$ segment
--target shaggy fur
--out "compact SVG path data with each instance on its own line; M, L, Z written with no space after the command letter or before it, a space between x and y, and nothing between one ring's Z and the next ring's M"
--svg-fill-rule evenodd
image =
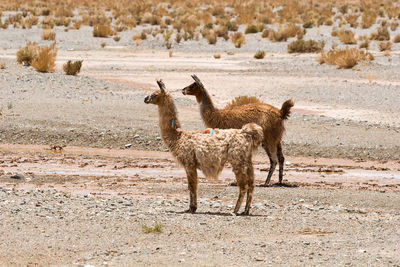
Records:
M219 109L215 108L211 99L206 89L196 75L191 75L195 82L181 90L184 95L194 95L197 101L200 105L200 110L201 116L206 127L226 129L235 128L237 129L248 123L255 123L259 125L263 128L264 137L262 144L270 159L270 169L264 185L268 185L278 162L279 162L279 183L282 183L283 177L283 173L284 157L282 151L282 146L281 142L285 128L284 127L284 121L289 117L291 108L294 104L292 100L288 100L284 102L280 110L270 105L263 103L252 103L245 105L229 105L223 109Z
M209 129L206 131L183 131L179 129L180 125L177 115L176 107L170 94L166 92L165 85L160 81L156 81L161 89L143 99L145 103L158 105L159 115L159 125L163 141L177 160L185 169L187 176L190 195L190 206L188 211L194 213L197 208L197 186L198 182L197 173L197 169L200 169L206 177L217 177L223 169L226 162L231 164L240 190L239 195L234 211L237 215L245 194L247 191L247 199L244 214L249 214L250 207L254 185L254 174L252 162L252 155L260 144L263 137L262 128L254 123L246 124L240 129L227 129L229 130Z

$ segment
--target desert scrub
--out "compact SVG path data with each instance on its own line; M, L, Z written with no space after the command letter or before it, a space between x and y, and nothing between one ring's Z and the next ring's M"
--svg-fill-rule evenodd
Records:
M6 62L0 62L0 69L6 69Z
M55 40L52 44L48 46L38 47L37 51L38 49L37 55L33 60L31 64L34 68L40 72L50 72L54 70L55 66L55 61L57 53L57 49L55 48L56 44Z
M246 40L244 36L241 32L237 32L231 35L231 39L234 44L236 48L240 48L242 45L246 43Z
M43 40L55 40L56 35L55 31L54 33L51 29L45 29L42 31L41 38Z
M163 232L163 226L162 224L157 222L158 223L156 223L152 226L148 226L144 224L142 226L142 231L145 233L155 233L159 234Z
M382 51L390 51L392 47L392 43L389 41L383 41L379 43L379 50Z
M387 28L382 26L376 30L375 31L371 33L370 38L372 40L385 41L389 41L390 39L390 34Z
M265 52L263 50L259 50L254 54L254 58L259 59L263 59L265 56Z
M363 13L361 21L361 27L364 29L370 28L376 22L377 14L374 12L368 10Z
M93 26L93 36L96 37L110 37L108 36L113 35L113 31L109 25L97 24Z
M333 49L326 53L324 52L321 53L317 60L318 60L320 64L327 63L331 64L336 65L340 68L351 68L356 65L359 61L368 60L374 60L372 54L366 52L355 48L350 48L346 47L345 49Z
M288 25L282 26L277 30L279 31L270 30L269 32L268 39L272 41L280 42L285 41L289 38L294 37L303 31L302 30L302 29L294 24L286 24Z
M393 39L393 43L399 43L400 41L400 34L396 34L398 35L395 35Z
M322 51L325 45L325 41L320 41L318 42L313 40L309 40L305 41L303 39L299 39L295 41L294 41L288 45L288 53L314 53Z
M354 33L350 30L340 30L338 33L339 40L343 43L346 44L356 44L357 42L354 36Z
M63 69L65 73L65 74L70 75L76 75L80 72L82 64L83 61L81 60L76 61L72 62L73 61L69 60L63 65Z
M259 32L259 29L257 25L255 25L251 24L250 26L249 24L245 30L245 34L251 34Z
M28 42L26 46L18 49L16 56L17 56L17 62L21 64L28 65L28 66L31 65L32 61L37 57L37 43Z

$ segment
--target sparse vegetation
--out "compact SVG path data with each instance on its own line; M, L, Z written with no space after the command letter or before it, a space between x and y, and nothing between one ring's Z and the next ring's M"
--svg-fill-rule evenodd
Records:
M93 36L96 37L108 37L112 35L113 35L113 31L110 26L111 25L96 24L93 28Z
M158 234L163 233L163 226L162 224L157 222L158 223L156 223L152 226L148 226L144 224L142 226L142 231L145 233L154 233Z
M63 66L63 68L64 72L68 75L76 75L80 72L83 60L74 61L68 60Z
M345 49L333 49L326 53L322 52L319 58L317 60L321 63L319 64L326 63L336 65L340 68L351 68L356 65L360 61L367 60L373 60L372 54L363 51L356 48L350 48L346 47Z
M17 55L17 62L21 64L28 65L28 66L31 65L32 61L37 57L37 43L33 43L29 42L25 47L20 48L17 52L16 57Z
M6 69L6 62L0 62L0 69Z
M54 70L55 66L55 61L57 53L57 49L55 48L56 44L56 42L52 42L54 43L48 46L38 47L37 50L37 55L33 60L31 64L34 68L40 72L50 72Z
M55 32L50 29L44 29L42 32L41 36L42 40L55 40L56 34Z
M259 59L263 59L265 56L265 52L263 50L259 50L254 54L254 58Z
M371 40L386 41L390 40L390 34L387 28L382 26L376 30L375 31L371 33L370 38Z
M399 43L400 41L400 34L396 34L398 35L395 35L393 39L393 43Z
M309 40L305 41L303 39L299 39L295 41L294 41L288 45L288 52L291 53L314 53L322 51L325 45L325 41L320 41L318 42L313 40Z
M234 44L236 48L240 48L242 45L246 43L246 40L244 36L241 32L237 32L231 35L231 39Z
M382 51L390 51L392 47L393 43L392 45L392 42L388 41L383 41L379 43L379 50Z
M338 36L340 41L345 44L356 44L357 42L354 36L354 33L350 30L342 30L338 32Z

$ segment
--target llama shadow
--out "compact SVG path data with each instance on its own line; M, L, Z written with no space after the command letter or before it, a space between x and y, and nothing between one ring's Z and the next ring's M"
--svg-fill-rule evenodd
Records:
M270 184L266 185L264 184L256 185L256 187L281 187L292 188L296 188L300 186L298 184L282 183L276 183L274 184ZM237 183L235 182L233 182L228 184L230 186L237 186Z
M254 215L256 214L242 215L243 214L233 215L232 213L226 212L213 212L207 211L205 212L199 212L193 213L193 216L194 215L211 215L215 216L232 217L243 217L241 216L248 217L269 217L266 215L258 215L260 214ZM186 211L166 211L167 213L182 214L192 214L192 213L190 213Z

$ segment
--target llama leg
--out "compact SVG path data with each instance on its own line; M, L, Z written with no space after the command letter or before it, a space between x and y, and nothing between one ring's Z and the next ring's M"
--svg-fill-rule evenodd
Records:
M188 180L188 187L190 194L190 203L189 210L186 212L195 213L197 209L197 183L198 185L197 170L195 169L186 169L187 176Z
M249 215L249 211L251 206L253 190L254 190L254 171L251 159L249 163L249 165L247 169L248 183L247 197L245 209L243 213L241 214L245 215Z
M246 175L244 174L242 170L235 170L235 168L234 167L234 171L236 178L237 183L239 187L239 196L236 205L234 209L234 213L237 214L240 208L244 198L244 196L248 189L248 184Z
M275 169L278 162L278 160L276 148L274 150L270 150L266 147L268 146L263 146L269 157L270 161L270 167L268 175L266 180L264 184L264 186L268 186L268 183L269 185L273 173Z
M283 171L285 159L282 151L282 147L281 143L278 144L277 153L279 164L279 184L282 184L283 176Z

